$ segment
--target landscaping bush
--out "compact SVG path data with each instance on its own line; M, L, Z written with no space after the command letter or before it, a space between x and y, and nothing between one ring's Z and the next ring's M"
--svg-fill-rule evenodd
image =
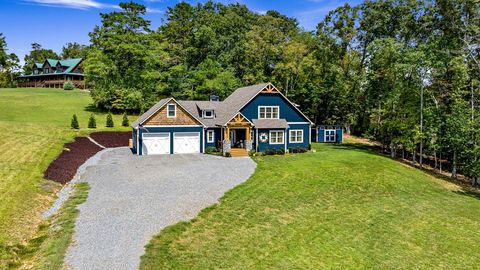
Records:
M278 149L280 150L276 150L276 154L279 155L284 155L285 154L285 150L283 149Z
M69 79L68 81L64 82L63 87L64 90L74 90L75 86Z
M126 127L129 126L129 122L126 112L124 112L122 122L122 126Z
M210 154L214 152L217 152L217 149L214 147L210 146L206 148L205 151L206 154Z
M298 153L304 153L308 151L307 149L303 148L298 148Z
M226 152L225 155L225 157L231 157L231 153L230 152Z
M307 149L310 151L311 149L311 144L309 144Z
M91 114L88 122L88 128L96 128L96 120L94 114Z
M114 127L114 124L112 115L110 112L107 114L106 121L106 127Z
M276 154L276 150L272 149L267 149L265 152L266 155L275 155Z
M73 114L71 121L71 128L74 129L79 129L79 124L78 119L76 115L77 114Z
M250 155L248 156L256 156L256 152L253 148L252 150L250 150L248 154Z

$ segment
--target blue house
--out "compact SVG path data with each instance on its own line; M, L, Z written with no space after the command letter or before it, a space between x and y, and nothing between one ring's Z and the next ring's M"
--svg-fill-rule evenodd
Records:
M253 149L259 152L263 152L272 149L278 150L282 149L286 151L293 148L308 148L311 142L311 127L313 123L304 115L296 105L291 102L277 89L270 82L236 89L229 97L222 101L213 96L209 101L188 101L171 98L162 99L145 113L132 123L133 130L132 135L134 152L139 155L164 154L203 153L207 147L213 147L225 153L230 153L234 156L247 155L249 150Z
M339 125L320 125L316 127L317 135L317 142L332 143L342 143L343 141L343 130L341 126Z

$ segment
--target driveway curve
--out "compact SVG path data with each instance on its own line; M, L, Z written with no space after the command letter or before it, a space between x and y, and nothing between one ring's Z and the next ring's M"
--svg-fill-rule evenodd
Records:
M64 268L69 269L137 269L145 246L153 236L166 226L194 218L200 210L214 204L227 191L249 178L254 172L256 165L250 158L226 158L203 154L189 155L137 156L132 154L128 148L116 148L99 153L100 157L95 165L87 167L80 181L89 182L90 189L87 201L79 206L80 213L77 219L72 245L67 251Z

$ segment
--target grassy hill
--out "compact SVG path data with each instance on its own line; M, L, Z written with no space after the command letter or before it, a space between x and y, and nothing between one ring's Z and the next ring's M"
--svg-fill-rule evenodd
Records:
M480 240L480 195L463 192L459 187L385 157L348 145L343 146L314 144L315 153L256 158L258 165L256 172L247 182L227 193L217 205L205 210L191 222L185 222L166 228L150 242L142 259L141 269L321 269L327 268L352 269L478 269Z
M75 135L89 133L86 128L88 117L92 113L86 110L92 102L89 93L80 91L66 91L59 89L19 88L15 89L0 89L0 150L0 213L0 270L4 261L15 259L17 250L16 245L23 243L34 234L41 220L40 215L41 211L47 208L54 198L54 191L61 187L57 184L43 179L43 172L51 161L61 152L64 143L73 139ZM70 130L70 120L74 112L78 115L80 124L83 129L76 131ZM105 115L97 113L97 127L105 127ZM115 116L114 120L118 126L121 122L121 116Z

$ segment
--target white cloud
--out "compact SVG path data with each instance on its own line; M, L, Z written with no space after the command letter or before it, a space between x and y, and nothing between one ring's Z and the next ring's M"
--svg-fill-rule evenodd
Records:
M147 7L146 9L147 13L162 13L162 10L154 8L151 8Z
M33 3L41 5L53 6L80 9L101 8L118 8L118 6L109 4L102 3L94 0L24 0L27 2Z

